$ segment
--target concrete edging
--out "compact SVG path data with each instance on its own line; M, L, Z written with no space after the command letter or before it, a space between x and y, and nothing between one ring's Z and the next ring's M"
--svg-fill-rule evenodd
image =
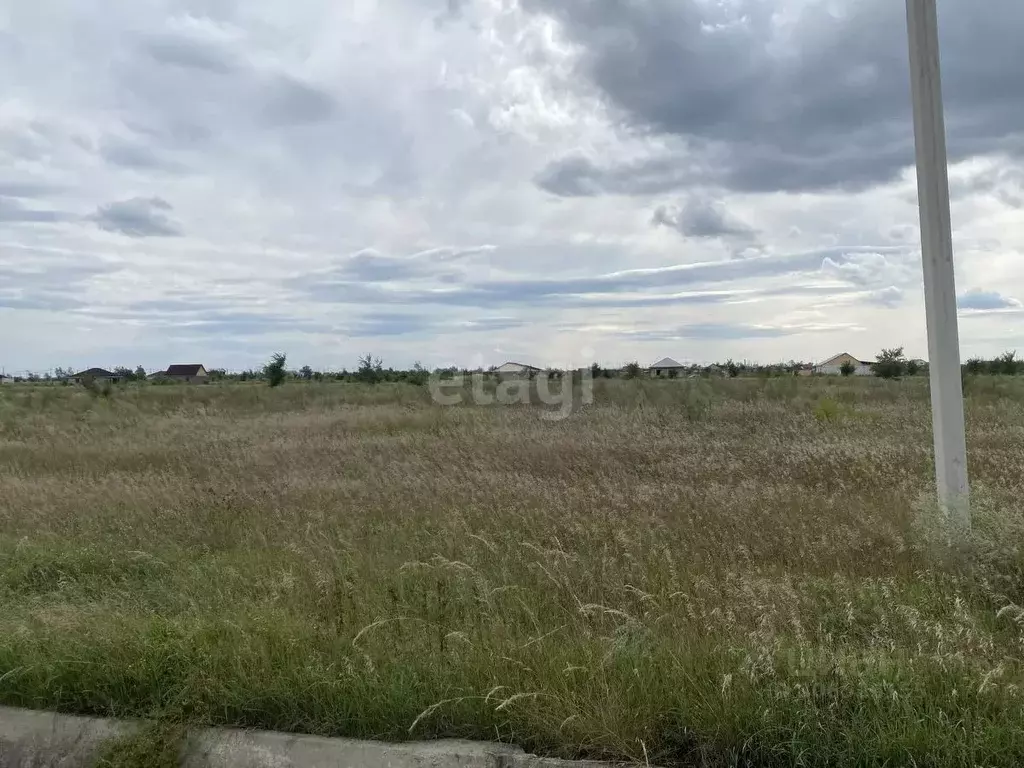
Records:
M454 740L424 742L390 743L235 729L196 729L188 732L182 751L181 765L186 768L607 768L610 764L591 761L568 761L537 757L511 745ZM56 713L0 707L0 768L92 768L108 740L131 735L141 727L139 722L65 715Z

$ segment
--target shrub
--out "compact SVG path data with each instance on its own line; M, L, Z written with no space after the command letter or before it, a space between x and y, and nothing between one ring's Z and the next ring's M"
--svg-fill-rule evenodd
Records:
M838 419L840 415L840 406L838 402L829 397L825 397L818 402L814 410L815 419L820 423L832 422Z
M637 361L634 361L627 363L623 370L625 378L630 379L634 379L639 378L641 371L641 367Z
M983 372L985 368L985 363L981 358L975 357L967 360L963 367L966 373L973 375L977 375Z
M902 347L896 348L884 349L878 354L876 362L872 366L872 370L876 376L887 379L893 379L898 378L906 372L906 368L907 362L904 357Z
M855 372L856 368L853 363L848 360L845 360L840 367L840 373L845 377L849 377Z
M264 366L264 373L270 387L276 387L283 383L286 376L286 372L285 368L286 362L286 355L283 353L275 353L269 362Z

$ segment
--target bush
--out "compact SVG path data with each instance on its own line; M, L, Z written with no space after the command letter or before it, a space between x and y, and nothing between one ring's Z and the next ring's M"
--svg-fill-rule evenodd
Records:
M842 376L847 377L851 376L855 372L856 368L853 363L848 360L845 360L840 367L840 372Z
M980 358L975 357L967 360L963 367L966 373L973 375L981 374L985 369L985 362Z
M625 378L630 379L634 379L639 378L641 371L641 367L637 361L634 361L627 363L623 370Z
M813 414L818 422L825 423L836 421L840 415L840 404L831 398L825 397L817 403Z
M264 368L264 374L270 387L277 387L285 380L286 374L286 355L283 353L275 353Z
M903 354L903 347L898 348L884 349L878 354L876 362L872 366L872 370L876 376L886 379L893 379L901 377L906 371L907 362Z

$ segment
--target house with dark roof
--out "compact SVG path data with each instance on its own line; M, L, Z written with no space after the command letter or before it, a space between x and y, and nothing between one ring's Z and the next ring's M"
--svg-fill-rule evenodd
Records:
M122 380L119 375L105 369L93 367L72 375L67 379L76 384L81 384L85 381L118 383Z
M209 381L207 369L201 364L176 364L170 366L162 373L160 378L167 380L188 383L205 383Z

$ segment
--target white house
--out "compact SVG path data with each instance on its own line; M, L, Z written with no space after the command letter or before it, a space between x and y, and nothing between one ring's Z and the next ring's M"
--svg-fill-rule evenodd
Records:
M520 363L509 361L498 367L495 371L498 375L519 376L527 376L531 374L541 373L542 369L532 366Z
M844 364L848 363L853 366L853 375L862 376L868 376L872 375L871 362L860 360L845 352L833 357L815 366L813 370L814 374L827 375L841 375Z
M4 374L0 373L0 384L14 384L14 377Z

